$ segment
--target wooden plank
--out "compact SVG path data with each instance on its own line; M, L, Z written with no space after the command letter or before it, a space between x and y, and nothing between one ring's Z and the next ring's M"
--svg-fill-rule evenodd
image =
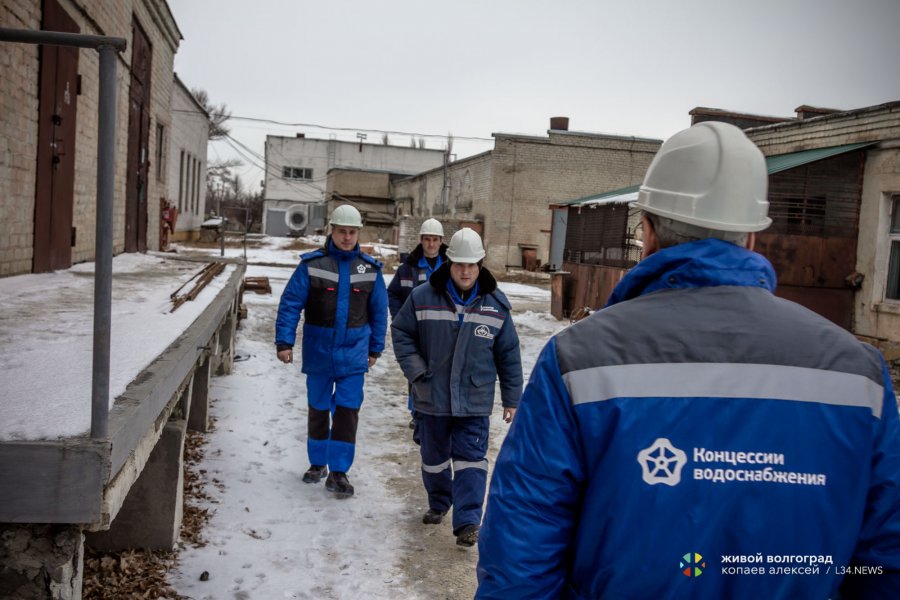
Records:
M94 522L100 518L102 491L109 474L109 444L84 438L52 442L4 442L0 447L0 522L13 523L67 523L78 524Z

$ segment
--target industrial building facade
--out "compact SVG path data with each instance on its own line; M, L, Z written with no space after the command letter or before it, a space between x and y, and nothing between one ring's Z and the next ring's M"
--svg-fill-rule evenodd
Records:
M57 270L94 258L98 130L99 60L95 50L1 42L5 60L0 62L0 103L4 117L0 122L0 233L0 276ZM162 169L171 122L171 99L173 84L173 58L182 37L165 0L88 1L76 3L65 0L26 0L4 4L0 12L0 26L12 29L43 30L119 37L127 39L129 49L119 55L115 162L114 253L159 248L160 198L166 195L166 169Z

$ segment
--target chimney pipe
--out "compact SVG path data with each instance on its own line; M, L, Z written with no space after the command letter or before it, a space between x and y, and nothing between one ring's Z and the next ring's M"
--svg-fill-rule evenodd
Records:
M557 116L559 117L550 117L550 129L555 130L568 131L569 125L569 118L567 117Z

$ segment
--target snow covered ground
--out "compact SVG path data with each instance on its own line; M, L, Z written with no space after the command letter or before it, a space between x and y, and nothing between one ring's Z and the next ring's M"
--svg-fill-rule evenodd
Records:
M406 384L393 356L388 333L388 348L368 376L359 427L356 460L349 474L357 494L348 500L336 500L319 484L303 484L300 478L307 465L305 379L298 366L278 363L272 343L277 302L296 262L297 253L279 249L275 240L250 254L250 261L268 266L248 266L247 276L268 276L274 292L270 295L244 294L249 313L238 332L235 369L231 375L212 379L214 431L210 433L202 465L212 502L205 505L214 513L205 532L209 544L199 548L185 547L179 554L179 567L169 579L178 592L195 599L260 599L296 598L325 599L471 598L475 588L476 548L465 549L455 546L449 521L435 527L420 523L427 504L420 477L420 462L407 425ZM502 284L516 311L514 318L521 341L526 380L544 342L565 325L549 316L549 291L531 285ZM499 404L492 419L489 459L493 461L508 427L500 418ZM201 573L208 572L208 580L200 581Z
M0 346L4 351L0 355L0 441L51 439L81 435L90 430L92 379L94 263L82 263L64 271L0 278ZM203 311L225 284L235 267L230 265L193 300L185 303L172 313L170 295L202 268L202 264L143 254L120 254L113 261L110 385L110 406L129 383L182 333Z

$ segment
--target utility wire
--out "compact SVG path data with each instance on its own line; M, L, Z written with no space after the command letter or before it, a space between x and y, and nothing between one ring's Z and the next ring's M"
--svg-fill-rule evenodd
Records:
M230 119L253 122L257 122L296 128L313 128L327 130L353 132L367 132L418 137L447 139L452 138L457 140L478 141L494 141L494 139L474 136L464 136L445 134L435 134L366 128L336 127L310 123L294 123L262 118L231 115L227 113L209 113L210 117L226 116ZM197 110L181 109L173 109L172 112L200 114L207 114Z

